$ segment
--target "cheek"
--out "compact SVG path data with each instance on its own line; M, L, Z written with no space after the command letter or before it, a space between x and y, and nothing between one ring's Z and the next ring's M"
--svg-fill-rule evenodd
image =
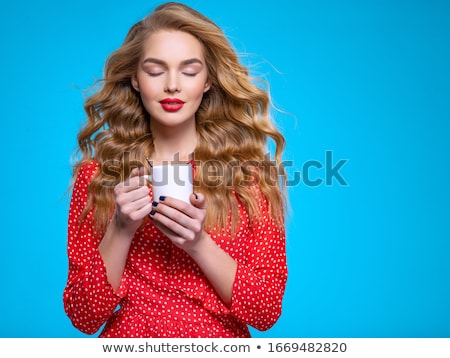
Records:
M145 73L141 72L139 73L138 74L137 79L139 83L139 91L142 98L142 99L146 98L150 98L160 91L161 84L161 80L158 78L151 78Z
M200 84L195 84L195 86L192 86L190 90L191 95L196 98L201 97L204 95L205 89L205 83L198 83Z
M143 106L148 113L154 112L155 108L155 99L156 99L159 92L157 90L154 85L155 84L150 84L147 82L145 83L140 83L140 89L139 93L142 103Z
M158 92L157 86L154 85L157 85L153 82L147 82L149 81L142 83L140 83L140 92L142 99L147 98L151 98L155 96Z

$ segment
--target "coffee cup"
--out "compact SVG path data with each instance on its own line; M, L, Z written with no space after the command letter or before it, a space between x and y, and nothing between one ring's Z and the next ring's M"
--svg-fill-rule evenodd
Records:
M165 163L161 165L155 165L151 167L151 174L145 176L152 186L152 191L153 201L159 201L160 196L169 196L190 203L190 196L193 191L193 169L190 163Z

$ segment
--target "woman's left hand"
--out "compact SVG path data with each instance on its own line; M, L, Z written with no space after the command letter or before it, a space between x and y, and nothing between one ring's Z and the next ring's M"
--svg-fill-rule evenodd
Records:
M153 202L153 209L149 216L157 227L177 246L188 252L195 249L200 241L207 236L203 229L203 225L206 215L206 203L204 195L200 193L198 194L191 194L190 198L191 204L182 201L169 196L160 198L159 202Z

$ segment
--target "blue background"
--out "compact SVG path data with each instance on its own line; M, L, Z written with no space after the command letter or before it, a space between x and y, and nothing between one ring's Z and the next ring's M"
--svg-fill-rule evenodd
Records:
M254 74L260 74L270 81L274 104L286 112L276 114L276 119L287 139L285 159L294 162L288 171L292 179L311 159L325 164L325 151L332 151L334 165L343 158L348 160L339 172L349 185L344 186L333 180L332 185L307 186L303 181L289 188L290 211L287 223L287 242L290 273L282 318L267 332L251 331L258 337L450 337L449 185L450 57L450 1L354 1L350 0L206 1L185 1L208 16L221 26ZM111 0L47 1L32 2L19 0L3 3L0 16L1 46L1 148L2 168L0 195L2 207L0 265L2 273L0 303L1 311L0 337L84 337L71 324L63 312L62 295L67 273L66 230L68 198L65 194L71 176L70 155L76 144L76 134L84 119L82 92L101 76L104 62L108 54L120 45L129 27L153 9L160 2ZM311 168L311 179L325 178L325 170Z

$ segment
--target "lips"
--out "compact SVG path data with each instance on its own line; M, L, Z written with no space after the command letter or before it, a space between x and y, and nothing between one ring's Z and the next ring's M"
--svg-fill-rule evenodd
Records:
M165 98L159 102L164 110L170 112L175 112L181 109L183 106L185 102L177 98Z

